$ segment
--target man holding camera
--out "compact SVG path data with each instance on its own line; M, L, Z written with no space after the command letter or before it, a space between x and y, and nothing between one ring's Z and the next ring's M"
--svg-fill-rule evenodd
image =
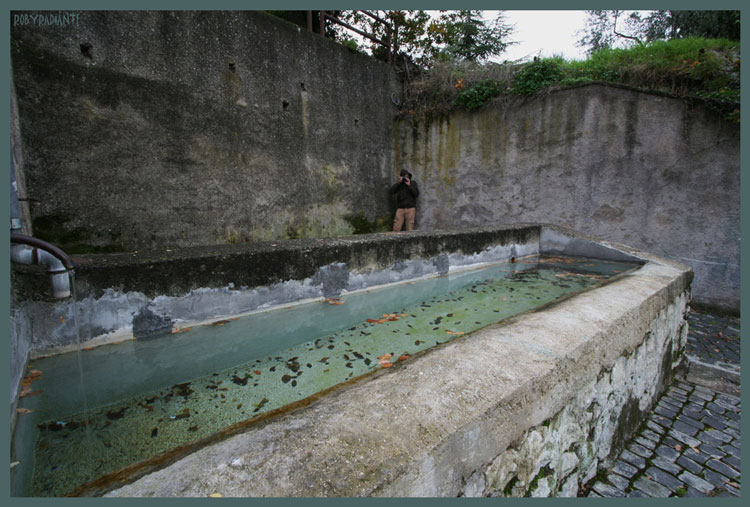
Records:
M413 231L416 214L416 199L419 194L418 184L412 178L412 174L402 168L398 182L390 188L390 194L396 194L397 198L397 208L393 228L393 232L400 232L405 221L407 231Z

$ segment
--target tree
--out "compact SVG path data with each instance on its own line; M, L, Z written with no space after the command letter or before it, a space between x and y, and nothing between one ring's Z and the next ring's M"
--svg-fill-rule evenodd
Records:
M433 19L428 26L427 31L430 36L428 55L433 58L464 61L483 62L493 56L499 55L505 51L508 46L515 43L506 40L513 33L513 27L507 24L502 12L487 26L481 16L481 12L476 10L460 10L442 13L438 19Z
M372 35L390 46L393 53L399 53L407 56L423 66L428 67L436 60L450 60L482 62L505 51L508 46L516 43L507 40L513 31L513 27L507 23L502 12L488 24L483 19L479 10L441 11L436 17L423 10L382 10L380 11L344 11L340 17L346 22ZM386 49L368 41L363 47L376 57L384 57ZM353 39L352 35L343 28L339 28L336 35L339 40Z
M740 11L699 11L667 10L645 11L593 10L587 12L588 18L578 46L587 47L589 54L601 49L615 47L624 44L641 43L659 40L684 38L689 37L722 38L736 41L740 41Z

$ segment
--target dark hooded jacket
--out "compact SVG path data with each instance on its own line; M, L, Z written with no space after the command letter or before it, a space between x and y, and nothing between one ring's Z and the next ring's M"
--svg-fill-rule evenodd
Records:
M408 175L411 184L407 186L404 182L397 183L390 188L390 194L396 194L397 198L397 208L412 208L416 207L416 199L419 194L418 186L416 181L412 179L411 173L404 171Z

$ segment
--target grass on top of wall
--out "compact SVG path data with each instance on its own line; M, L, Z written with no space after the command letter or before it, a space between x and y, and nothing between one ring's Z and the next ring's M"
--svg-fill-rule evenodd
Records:
M400 113L407 116L440 114L461 109L471 111L497 100L509 101L519 97L532 95L553 87L562 88L597 82L620 84L650 91L658 91L689 99L699 99L734 122L739 122L740 88L740 56L738 43L723 39L685 38L637 45L627 49L607 49L596 52L586 59L568 61L561 57L544 58L521 64L507 63L489 63L482 65L470 62L440 62L408 83L405 104Z

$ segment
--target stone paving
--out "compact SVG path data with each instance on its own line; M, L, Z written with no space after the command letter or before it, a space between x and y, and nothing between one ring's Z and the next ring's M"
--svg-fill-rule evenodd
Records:
M626 446L609 472L600 475L589 490L580 492L581 496L596 497L740 497L740 451L740 322L738 318L719 316L691 311L688 315L689 330L686 351L688 362L688 374L685 379L678 378L668 387L642 425L638 433ZM725 380L720 383L702 382L709 377L712 368ZM691 364L699 364L704 375L690 377Z

